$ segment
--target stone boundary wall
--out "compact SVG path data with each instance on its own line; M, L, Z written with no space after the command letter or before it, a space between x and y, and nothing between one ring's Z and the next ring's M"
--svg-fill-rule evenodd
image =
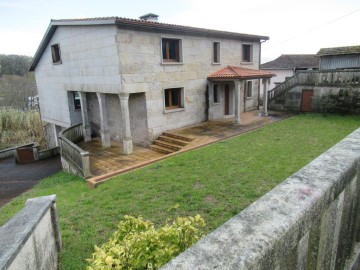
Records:
M2 227L0 229L0 270L14 270L25 269L29 270L36 269L57 269L58 261L58 252L61 248L61 240L56 207L55 205L56 195L51 195L27 200L24 208Z
M13 147L11 148L4 149L0 151L0 160L10 158L10 157L14 157L15 149L17 149Z
M164 266L161 270L208 269L276 269L359 269L360 215L359 203L360 199L360 128L340 142L294 174L254 203Z

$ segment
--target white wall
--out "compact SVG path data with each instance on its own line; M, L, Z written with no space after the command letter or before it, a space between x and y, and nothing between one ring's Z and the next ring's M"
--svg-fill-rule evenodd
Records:
M276 74L276 76L270 79L270 83L268 91L272 89L276 86L275 83L281 83L285 81L286 77L292 77L294 74L293 70L265 70ZM260 96L263 96L263 85L261 81L260 84Z
M62 126L67 127L78 122L78 118L75 113L72 120L69 110L69 105L67 91L78 91L95 92L116 93L120 92L121 84L119 72L119 66L115 42L116 30L116 26L64 26L58 27L42 56L35 70L35 73L39 94L42 117L44 121ZM51 45L59 43L62 63L60 64L53 64L51 54Z

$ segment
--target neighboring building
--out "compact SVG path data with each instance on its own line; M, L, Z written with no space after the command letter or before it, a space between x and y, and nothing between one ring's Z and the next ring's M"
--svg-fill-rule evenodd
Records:
M260 65L260 69L272 72L277 76L273 78L270 81L269 91L286 80L286 79L291 77L300 71L307 70L315 70L319 69L319 56L312 54L284 54L274 60ZM260 91L261 94L263 91Z
M323 48L316 54L320 57L320 70L339 69L349 69L360 68L360 46L351 46L347 47Z
M52 20L31 64L30 71L34 71L38 88L42 120L50 124L54 145L61 129L83 122L85 140L91 139L90 135L101 136L104 148L111 145L110 139L123 141L124 153L131 153L133 143L146 146L164 131L202 122L235 115L240 120L240 112L258 108L260 78L267 80L273 75L269 72L259 71L261 43L269 37L158 23L156 14L148 14L138 20L115 17L105 18ZM238 69L229 77L213 76L214 72L225 69L228 65ZM257 70L254 75L248 69Z
M320 59L320 70L310 71L301 71L273 89L269 91L269 108L273 109L284 110L300 111L304 112L321 110L321 101L324 96L331 95L336 95L340 93L345 93L350 94L355 98L360 98L360 46L351 46L347 47L327 48L321 48L317 55Z

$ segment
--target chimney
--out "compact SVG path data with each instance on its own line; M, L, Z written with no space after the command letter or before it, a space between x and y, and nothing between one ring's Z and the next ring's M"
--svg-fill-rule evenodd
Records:
M154 22L158 21L158 17L160 16L153 13L149 13L144 15L138 18L141 20L150 21L154 21Z

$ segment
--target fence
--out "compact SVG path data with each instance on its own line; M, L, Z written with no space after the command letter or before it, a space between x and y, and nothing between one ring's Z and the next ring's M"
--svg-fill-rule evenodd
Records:
M58 252L61 248L61 239L56 208L55 204L56 196L52 195L50 196L40 197L27 200L25 207L8 222L0 228L0 270L12 270L25 269L29 270L36 269L49 269L47 270L57 269L58 259Z
M162 270L176 269L180 270L189 269L276 269L360 269L360 207L360 128L336 145L303 168L213 232L163 267Z
M75 144L77 142L83 139L83 133L82 124L77 124L62 131L59 136L59 143L62 163L64 169L71 172L79 175L85 178L91 177L90 164L89 156L89 152L83 150Z

